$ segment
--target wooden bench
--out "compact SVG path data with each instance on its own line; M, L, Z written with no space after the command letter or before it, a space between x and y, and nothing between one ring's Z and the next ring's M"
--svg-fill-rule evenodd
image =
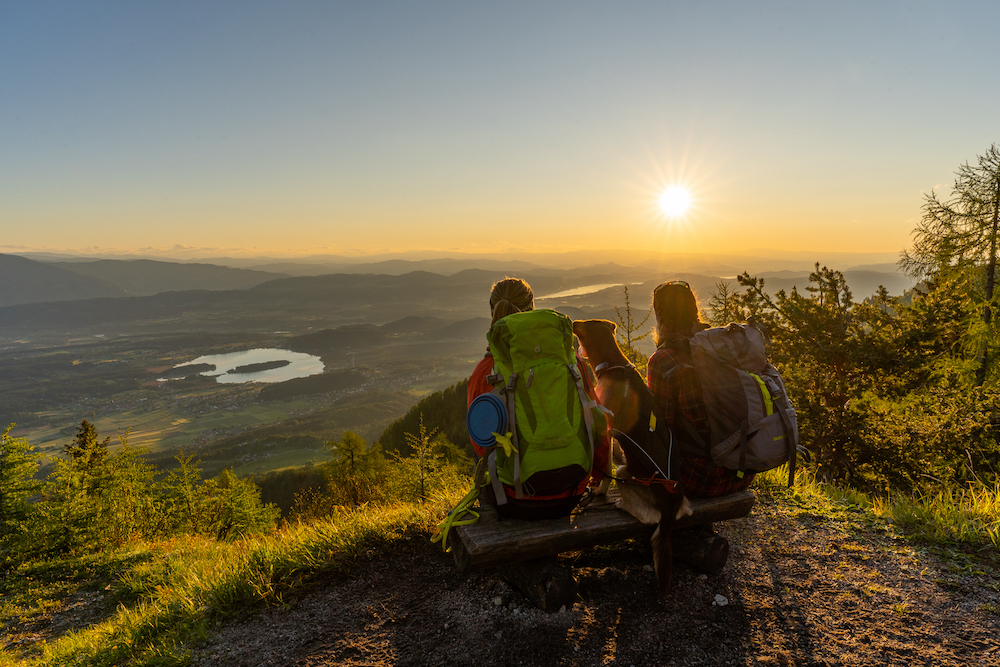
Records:
M630 538L649 538L656 527L642 524L626 512L615 507L616 490L611 490L606 498L599 498L567 517L536 521L509 519L500 520L493 506L483 502L479 522L454 529L450 541L456 564L461 571L500 567L504 574L541 608L553 611L575 596L575 583L570 585L551 557L564 552L577 551ZM709 563L707 571L719 571L728 557L728 543L709 530L692 540L692 532L680 530L749 515L757 499L749 490L722 497L690 499L693 514L676 521L674 547L675 559L695 565ZM572 592L552 592L556 579L561 582L554 588L572 588Z

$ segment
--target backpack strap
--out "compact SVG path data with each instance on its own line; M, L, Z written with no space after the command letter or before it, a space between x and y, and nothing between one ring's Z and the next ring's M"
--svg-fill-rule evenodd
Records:
M789 487L793 487L797 460L797 449L799 437L797 425L792 423L789 414L793 409L787 397L776 382L765 375L764 380L767 385L775 406L782 418L788 442Z
M580 373L574 364L568 364L568 369L575 382L581 404L584 421L588 438L591 466L593 468L595 452L595 443L594 422L592 410L598 404L587 396Z
M508 500L498 476L496 457L496 448L487 455L487 463L489 474L490 483L498 506L506 504Z
M507 504L508 500L498 474L496 456L496 446L487 454L487 462L490 484L498 506ZM494 367L491 374L488 379L492 382L498 382L502 385L503 381L503 377Z
M515 396L515 391L518 374L512 372L506 386L502 390L506 398L508 417L508 429L511 434L511 440L514 450L514 478L515 496L518 500L523 498L523 489L520 477L520 451L517 433L515 409L516 411Z

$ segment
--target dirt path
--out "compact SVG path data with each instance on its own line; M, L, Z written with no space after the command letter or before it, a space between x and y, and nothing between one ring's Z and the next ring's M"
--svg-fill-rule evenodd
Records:
M270 609L221 628L219 634L195 650L194 665L296 665L312 667L342 665L607 665L1000 665L1000 578L996 553L968 561L964 571L912 550L904 541L855 522L834 521L779 505L763 497L751 516L719 527L733 545L730 560L722 574L706 576L678 564L672 597L662 602L656 598L649 546L637 542L567 557L580 583L581 601L564 613L546 614L531 607L493 572L457 575L450 559L419 534L394 546L392 554L368 553L350 578L304 596L288 609Z

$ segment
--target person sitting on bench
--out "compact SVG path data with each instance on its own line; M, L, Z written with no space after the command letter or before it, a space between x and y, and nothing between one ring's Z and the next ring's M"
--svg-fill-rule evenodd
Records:
M584 470L579 483L571 482L571 487L559 493L545 495L534 493L528 497L518 498L510 488L506 488L506 502L496 506L500 517L527 519L545 519L566 516L576 507L589 486L597 487L605 477L603 471L608 470L610 446L606 429L599 438L595 435L600 444L594 448L592 467L588 475ZM503 318L516 313L534 310L533 292L526 282L517 278L504 278L493 285L490 296L491 326ZM489 350L473 371L468 384L468 406L480 395L492 392L494 387L489 378L494 372L494 358ZM594 401L594 389L581 361L577 359L577 370L581 376L584 392ZM477 460L488 455L489 451L473 440L473 445ZM480 497L492 496L493 492L487 488Z
M694 334L707 328L707 324L701 322L696 297L684 280L661 283L653 292L652 305L655 319L654 338L657 349L648 361L647 384L675 437L685 432L678 421L680 412L688 420L705 442L710 442L707 411L703 401L700 381L692 366L690 339ZM721 496L746 489L754 478L754 473L745 473L741 479L736 471L714 465L706 452L706 458L682 455L681 468L681 483L688 497L706 497Z

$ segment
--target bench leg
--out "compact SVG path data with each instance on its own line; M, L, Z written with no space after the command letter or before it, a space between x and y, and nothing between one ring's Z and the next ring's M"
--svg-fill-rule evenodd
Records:
M508 581L539 608L549 613L556 612L564 605L569 609L577 600L578 592L577 583L570 569L559 565L554 557L548 556L533 560L501 566L497 568Z
M699 571L711 574L721 571L727 561L729 553L729 544L726 538L715 533L710 524L678 530L674 530L671 537L674 559L686 564Z

